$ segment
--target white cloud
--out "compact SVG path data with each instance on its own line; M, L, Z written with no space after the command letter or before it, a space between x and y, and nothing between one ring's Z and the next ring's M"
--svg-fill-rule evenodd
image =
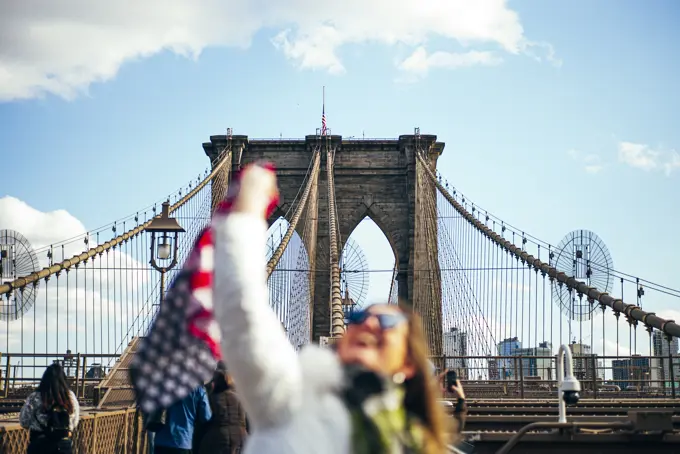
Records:
M675 150L653 149L649 145L629 142L620 142L618 146L618 155L619 161L632 167L641 169L645 171L651 171L656 170L663 171L666 175L670 175L674 171L680 169L680 154Z
M33 306L20 319L11 321L0 321L0 350L15 352L44 352L48 348L50 353L65 352L67 348L84 353L102 352L107 353L115 351L121 343L121 338L128 338L136 332L129 330L131 326L142 327L142 322L133 322L142 313L142 320L146 314L143 308L149 305L148 301L156 301L158 275L149 273L145 258L148 250L129 246L106 252L70 271L51 276L48 282L40 281ZM54 253L55 262L62 260L62 249L60 243L64 244L63 255L68 258L85 251L86 247L96 247L94 239L86 246L83 240L87 232L82 222L64 210L41 212L18 199L8 196L0 198L0 230L11 229L23 235L37 252L37 270L48 265L46 245L58 245ZM1 304L7 304L6 296L0 296ZM21 270L20 275L24 275L34 270ZM63 243L67 239L76 240Z
M544 42L525 42L524 53L539 62L547 61L557 68L561 67L563 63L561 59L557 58L554 48L551 44Z
M651 149L646 145L627 142L621 142L619 145L618 156L620 161L634 167L648 171L653 169L658 166L657 160L659 159L660 153L657 151Z
M20 200L10 196L0 197L0 228L14 230L20 233L30 241L35 250L63 240L86 234L86 230L83 224L77 219L64 210L57 210L45 213L39 211Z
M550 44L532 42L526 38L518 15L507 7L505 0L370 0L322 1L300 0L227 0L164 0L101 2L86 0L25 0L3 3L0 18L0 100L26 99L52 93L69 99L86 90L90 83L112 79L123 63L153 55L165 50L194 59L208 46L230 46L247 47L256 32L264 30L272 35L274 45L301 68L325 70L341 74L345 69L338 51L348 44L374 43L393 45L422 46L431 38L444 38L467 48L482 44L510 54L523 54L559 65ZM454 67L497 62L500 57L472 49L462 53L436 52L428 56L424 49L410 57L410 62L401 66L423 72L422 68L415 65L417 56L428 67Z
M621 341L617 342L613 332L609 332L607 337L604 340L604 353L608 356L630 356L633 354L630 349L627 342L625 344ZM592 352L598 355L602 355L603 340L600 334L599 336L596 336L595 341L592 346ZM645 345L641 343L641 348ZM646 350L643 353L648 354Z
M598 173L602 170L602 166L600 165L586 165L584 168L584 169L587 173L591 173L594 174Z
M676 322L676 323L680 323L680 311L672 309L662 309L657 312L657 316L658 316L666 320L672 320Z
M662 164L664 171L666 175L670 175L674 170L680 169L680 155L677 151L673 150L668 153L666 161Z
M579 162L587 173L596 174L603 170L604 166L599 155L593 154L587 154L575 149L571 149L566 152L573 160Z
M484 51L470 51L463 53L455 53L438 51L428 55L426 49L421 45L408 57L399 64L399 69L409 72L415 75L422 76L426 75L430 69L452 69L479 65L490 66L499 65L504 60L492 52Z

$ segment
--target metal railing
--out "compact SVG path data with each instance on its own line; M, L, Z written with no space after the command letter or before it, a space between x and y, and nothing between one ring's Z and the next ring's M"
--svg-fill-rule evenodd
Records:
M49 353L0 353L0 398L15 399L23 399L37 387L46 368L57 361L62 365L69 381L71 388L79 399L89 399L93 388L107 375L111 368L104 360L117 359L121 354L93 354L69 353L65 354ZM22 364L28 357L41 362L35 361L31 364ZM17 373L18 368L22 370L22 374Z
M582 388L581 395L585 398L629 398L633 399L646 398L680 398L680 356L643 356L639 355L625 356L575 355L573 357L574 363L574 375L581 383ZM447 369L456 371L468 397L473 399L490 397L514 399L543 398L554 395L557 391L557 363L556 356L516 356L448 356L440 358Z
M399 141L398 137L381 138L369 137L371 138L366 137L366 138L354 136L342 136L342 142L370 142ZM306 139L304 138L290 138L282 137L280 138L255 138L249 139L249 144L256 144L260 142L295 142L304 143Z
M680 398L680 356L620 356L574 355L574 375L583 384L582 397L587 398ZM446 356L440 358L447 369L455 370L469 397L473 399L490 397L511 398L542 398L555 393L557 389L556 356L513 356ZM111 367L105 365L105 360L119 358L119 354L82 354L0 353L0 398L23 398L37 386L46 367L56 361L61 363L70 379L72 388L81 400L89 398L89 390L95 387L109 374ZM33 365L24 366L29 372L20 377L15 372L25 358L36 358L40 361Z
M93 412L82 415L73 437L73 454L141 454L146 452L147 439L146 433L143 429L141 416L134 408L121 410L102 412ZM27 450L29 438L29 431L23 428L15 421L10 421L0 425L0 452L4 454L23 454Z

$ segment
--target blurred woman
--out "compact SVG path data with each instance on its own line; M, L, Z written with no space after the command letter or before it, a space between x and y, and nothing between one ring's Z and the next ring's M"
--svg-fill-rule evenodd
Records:
M200 447L198 451L201 454L237 454L241 452L247 433L245 412L234 391L232 379L227 373L226 368L217 368L212 381L212 390L209 395L209 399L213 417L208 424L200 441Z
M30 394L20 412L20 425L30 431L29 439L28 454L36 454L71 453L73 433L79 421L79 405L75 394L69 389L63 369L59 364L55 363L48 367L44 373L37 391Z
M239 191L226 205L230 210L217 215L213 222L215 249L215 314L222 333L221 347L251 423L251 430L245 448L245 453L310 454L385 454L390 453L438 454L446 452L450 433L443 407L437 400L439 392L427 358L428 352L418 316L394 305L377 305L351 314L347 330L333 350L308 345L297 355L269 304L264 262L268 213L277 197L275 174L261 167L248 167L241 173Z

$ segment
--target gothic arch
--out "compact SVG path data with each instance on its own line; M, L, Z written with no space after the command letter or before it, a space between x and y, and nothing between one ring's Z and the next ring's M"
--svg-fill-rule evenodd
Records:
M340 229L342 233L342 239L341 249L343 249L347 240L351 235L359 224L367 217L371 219L378 227L383 234L387 239L394 255L395 263L398 263L399 256L397 244L394 239L394 231L391 220L388 214L382 210L378 204L374 202L370 196L364 196L362 202L348 218L341 220Z
M271 228L273 224L282 218L286 221L287 225L290 225L290 218L295 214L292 212L288 213L289 208L289 204L284 203L284 204L277 206L272 214L267 220L268 228ZM303 215L300 219L294 231L304 240L304 212Z

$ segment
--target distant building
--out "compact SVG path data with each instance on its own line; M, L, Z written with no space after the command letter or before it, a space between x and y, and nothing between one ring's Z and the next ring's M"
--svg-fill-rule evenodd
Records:
M496 359L489 359L488 362L488 370L489 380L500 380L500 372L498 366L498 360Z
M593 378L604 379L604 372L600 366L602 365L600 361L598 361L598 355L591 352L592 350L590 345L578 343L574 341L569 345L573 358L573 364L574 376L579 380L593 380Z
M652 387L659 388L670 388L673 381L676 388L680 385L680 354L678 354L679 346L679 342L678 338L673 337L669 343L664 334L659 331L654 331L652 339L653 347L653 355L661 358L656 358L652 359ZM672 355L673 359L672 378L669 356Z
M444 333L443 338L443 352L445 357L447 357L445 361L445 367L450 370L455 370L460 378L465 379L468 377L468 369L467 358L463 358L468 355L467 342L467 333L453 326L449 331ZM460 357L458 358L449 358L451 357Z
M640 355L634 355L630 358L614 360L612 362L613 378L613 382L624 390L629 387L638 387L638 389L649 388L651 384L650 381L652 376L651 369L650 359L646 357L640 357Z
M106 374L105 373L104 369L101 365L101 364L96 363L92 363L90 367L86 374L86 378L91 379L100 379L104 378Z
M518 351L522 349L522 344L516 336L512 338L509 338L502 341L497 345L499 356L516 356ZM516 360L513 358L500 358L497 365L501 379L507 380L516 378L518 374L517 373L515 364Z
M77 366L78 360L77 356L72 353L70 349L68 349L61 362L61 364L64 369L65 375L70 378L74 378L77 370Z
M552 346L548 341L540 342L538 347L518 349L515 354L522 356L521 360L522 364L522 371L523 377L531 376L535 377L539 377L543 380L552 380L554 376L552 370Z

